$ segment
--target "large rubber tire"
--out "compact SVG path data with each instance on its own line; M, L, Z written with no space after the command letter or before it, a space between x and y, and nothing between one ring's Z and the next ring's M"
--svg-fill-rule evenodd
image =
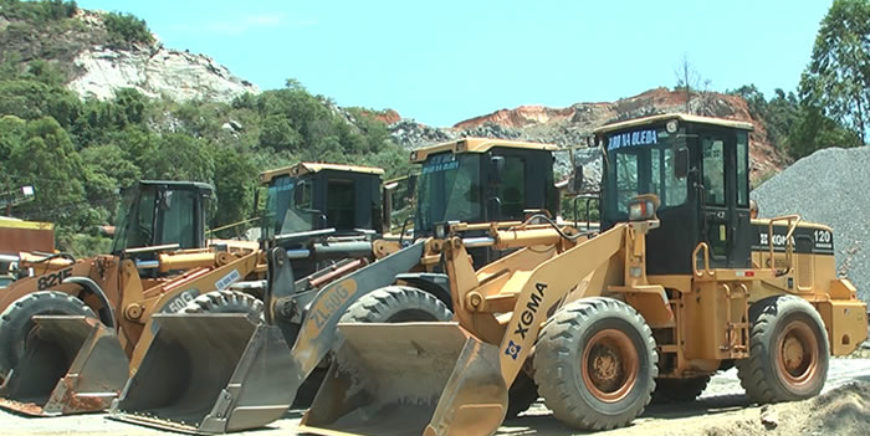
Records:
M259 322L264 310L264 306L263 302L251 295L236 291L212 291L200 295L186 305L180 312L184 313L246 313L253 322Z
M364 295L350 305L340 319L341 323L396 323L422 321L448 321L452 319L452 314L444 303L432 295L420 289L408 286L389 286L372 291ZM316 393L316 389L306 392L300 389L294 407L302 405L310 405ZM319 387L325 374L314 372L305 383Z
M765 299L753 304L750 309L751 328L750 337L750 357L736 363L741 384L750 398L759 403L768 403L806 399L819 394L827 377L829 358L829 343L822 319L813 306L805 300L790 294Z
M374 323L395 323L421 321L448 321L452 319L452 315L446 305L433 295L417 288L406 286L388 286L368 293L360 298L350 306L341 318L340 322Z
M569 426L585 430L605 430L627 425L642 412L650 401L658 371L656 346L651 330L644 320L631 306L611 298L597 297L575 301L562 308L547 320L539 335L534 358L535 379L546 404L554 412L554 416Z
M653 395L652 402L656 404L686 402L693 401L703 392L710 380L710 376L700 376L691 378L681 379L661 378L656 380L656 386Z
M517 418L519 414L529 409L539 397L538 388L533 377L529 376L525 371L520 371L510 388L508 392L508 407L505 419L512 419Z
M96 317L93 311L83 301L76 297L62 292L54 291L39 291L21 297L6 308L0 316L0 380L4 377L10 369L14 368L24 355L28 338L36 324L31 318L35 315L82 315L92 317Z

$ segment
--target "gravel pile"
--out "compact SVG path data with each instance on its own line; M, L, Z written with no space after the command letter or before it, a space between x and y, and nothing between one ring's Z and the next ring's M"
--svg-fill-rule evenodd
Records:
M870 170L870 146L849 149L833 148L820 150L800 160L753 191L750 196L758 201L761 217L770 217L794 213L800 214L804 220L825 224L833 227L838 273L847 276L858 289L859 297L866 302L870 302Z

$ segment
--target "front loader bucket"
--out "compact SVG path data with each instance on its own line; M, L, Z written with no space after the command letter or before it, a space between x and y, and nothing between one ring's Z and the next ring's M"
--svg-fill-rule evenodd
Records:
M499 369L497 348L473 337L454 322L435 323L369 324L338 324L345 339L311 407L302 420L300 431L319 434L408 435L469 435L488 434L490 428L494 431L502 421L507 407L507 389Z
M38 315L33 317L36 326L34 332L27 340L27 351L19 363L10 372L0 390L0 407L35 416L51 416L101 411L107 409L123 387L128 375L128 360L115 333L96 319L83 316Z
M293 399L287 394L289 379L281 376L290 372L288 347L279 328L260 323L255 325L245 314L158 314L152 318L159 328L136 373L132 375L120 397L113 406L110 418L169 430L200 434L215 434L260 427L279 418L285 413Z

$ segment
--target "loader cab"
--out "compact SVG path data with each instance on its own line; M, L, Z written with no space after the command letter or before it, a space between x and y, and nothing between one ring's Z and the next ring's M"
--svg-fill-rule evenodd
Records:
M411 162L421 165L420 176L416 183L418 207L415 217L415 235L432 235L436 224L452 221L463 221L473 223L523 220L529 210L545 210L555 217L558 197L553 181L553 152L557 147L545 144L482 138L467 138L415 150L411 154Z
M699 243L706 242L710 248L711 267L736 268L751 268L752 229L750 224L748 136L753 127L750 123L680 114L665 114L621 122L595 130L596 140L604 149L604 170L600 211L603 230L628 220L628 203L636 195L650 193L657 195L661 203L658 209L660 228L647 234L647 274L687 274L692 272L692 252Z
M336 236L356 235L366 231L380 231L382 227L382 211L380 185L384 172L381 168L315 163L300 163L292 166L261 173L260 180L266 187L266 208L261 225L261 238L270 239L277 235L302 234L318 230L333 228Z
M467 138L414 150L411 154L411 162L421 165L420 174L416 183L417 203L414 226L414 237L434 235L436 226L451 221L461 221L471 223L522 221L533 211L544 211L556 217L559 194L554 184L552 152L557 149L554 145L484 138ZM476 266L483 266L504 254L489 248L470 249ZM474 236L474 231L467 236Z
M135 248L144 248L175 244L181 249L202 248L206 246L205 231L205 217L208 200L212 197L214 189L210 184L195 182L167 181L141 181L136 185L123 192L124 199L119 213L120 221L116 228L112 248L112 254L121 255ZM143 255L147 257L147 249L137 259Z

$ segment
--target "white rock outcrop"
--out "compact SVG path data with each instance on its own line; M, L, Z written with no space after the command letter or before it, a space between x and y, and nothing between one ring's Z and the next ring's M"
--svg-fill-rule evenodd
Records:
M208 56L190 53L185 51L169 50L157 45L155 47L121 50L96 47L80 52L73 61L82 73L69 83L68 87L83 97L94 97L101 100L113 98L117 90L123 88L132 88L149 97L157 97L164 96L177 101L185 101L199 99L227 102L244 93L260 93L259 88L249 82L231 74L227 68L217 63Z

